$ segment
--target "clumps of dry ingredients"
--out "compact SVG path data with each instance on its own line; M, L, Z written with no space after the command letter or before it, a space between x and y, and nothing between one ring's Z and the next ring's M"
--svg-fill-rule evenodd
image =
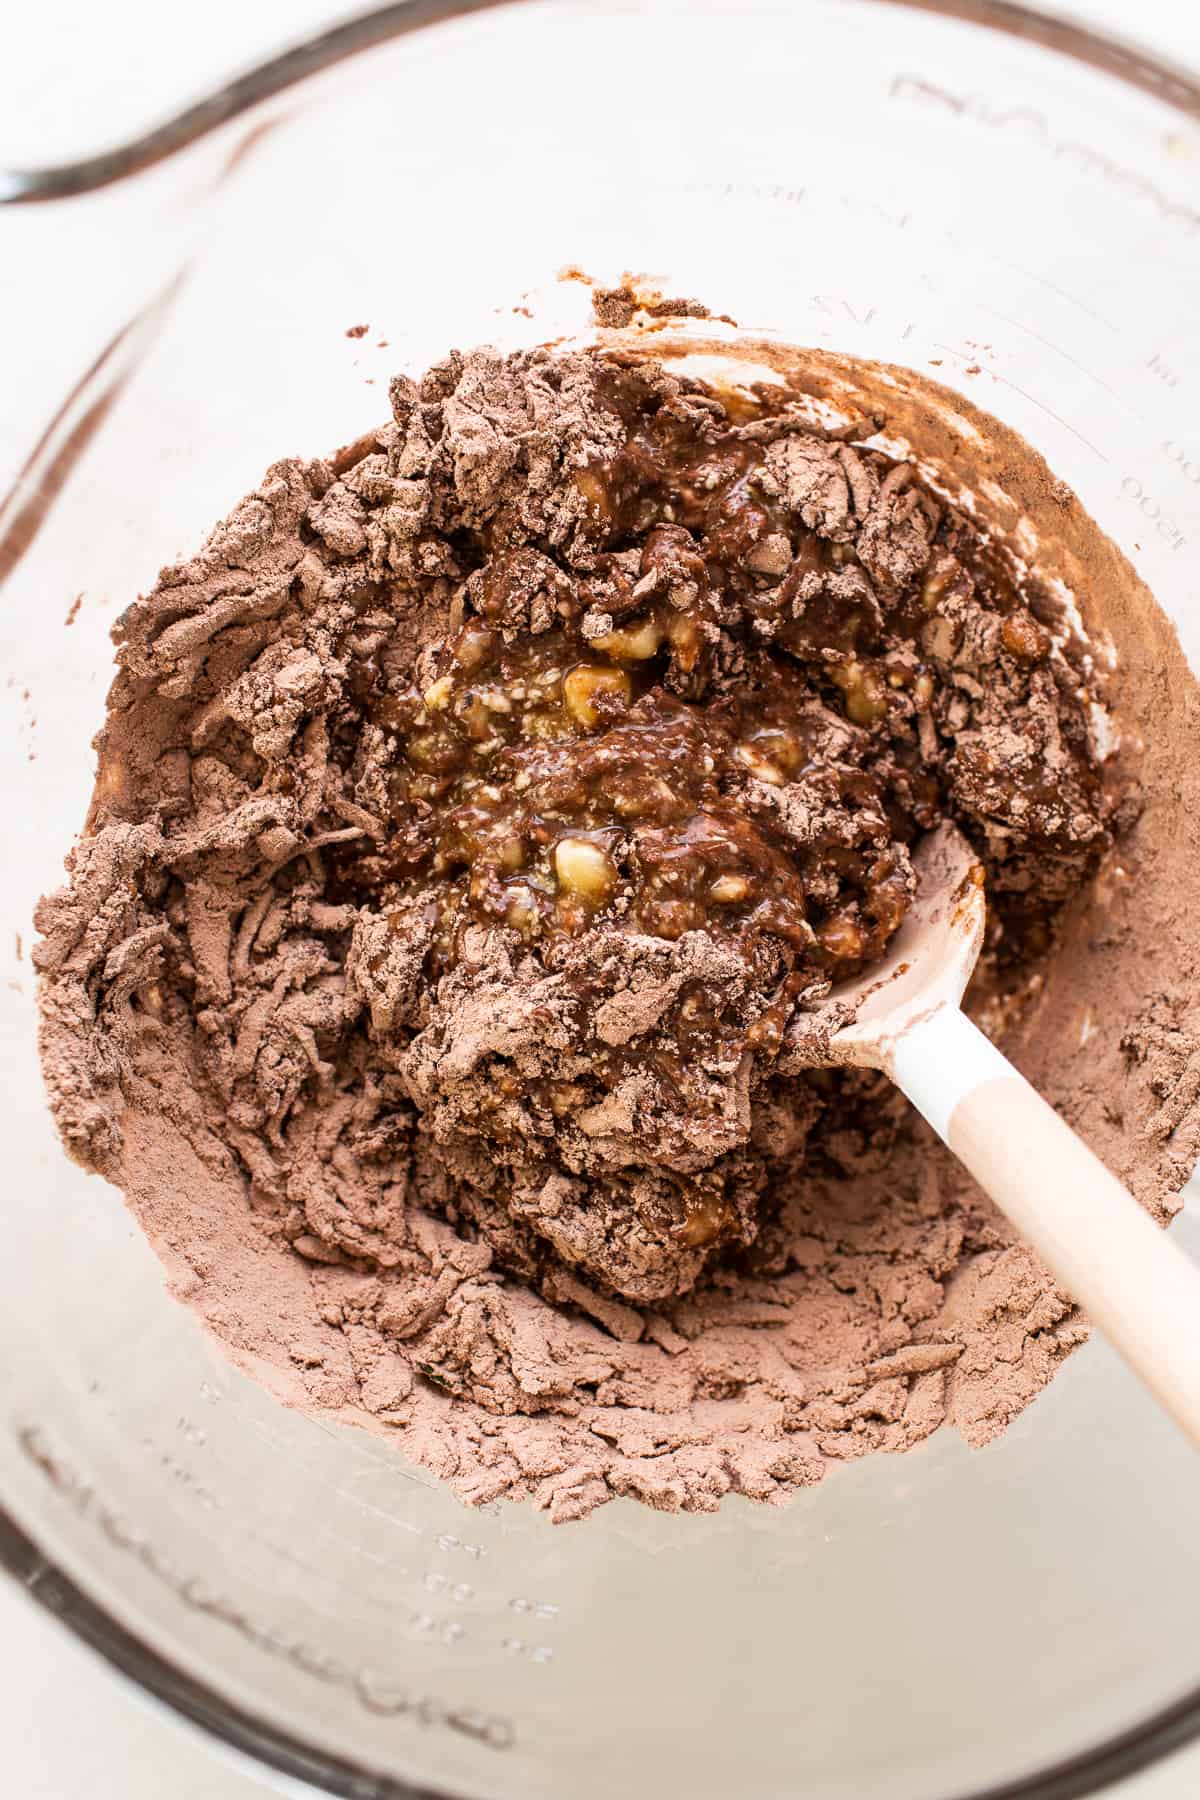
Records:
M943 816L959 822L989 870L992 976L1047 944L1058 907L1086 878L1129 812L1092 736L1101 690L1047 597L900 462L819 429L791 394L721 395L652 361L579 353L481 351L392 384L393 422L329 462L279 462L206 544L124 614L93 808L65 887L39 909L43 1057L55 1116L71 1153L121 1183L194 1305L235 1349L289 1370L312 1405L364 1408L470 1499L529 1494L562 1519L623 1493L666 1507L712 1508L728 1490L772 1499L846 1456L915 1443L948 1416L979 1440L1025 1403L1083 1331L1076 1314L943 1154L913 1137L903 1101L879 1078L803 1070L796 1021L881 951L912 899L911 846Z

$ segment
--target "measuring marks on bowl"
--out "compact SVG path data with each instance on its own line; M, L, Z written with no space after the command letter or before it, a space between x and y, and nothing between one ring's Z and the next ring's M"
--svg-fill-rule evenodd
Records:
M503 1544L489 1546L480 1541L483 1530L465 1538L424 1523L381 1502L378 1492L370 1500L343 1482L336 1497L371 1522L371 1544L366 1543L361 1532L340 1534L338 1547L372 1564L388 1587L397 1580L416 1583L423 1600L410 1617L409 1634L484 1655L499 1648L511 1659L534 1668L545 1668L561 1654L562 1602L510 1584ZM386 1539L391 1530L403 1534L394 1551ZM372 1455L369 1463L387 1472L389 1463ZM420 1565L410 1552L424 1551Z

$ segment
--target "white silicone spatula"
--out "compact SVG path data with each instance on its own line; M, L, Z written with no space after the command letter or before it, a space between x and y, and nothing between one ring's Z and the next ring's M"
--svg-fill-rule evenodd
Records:
M986 909L981 868L960 833L944 825L924 840L916 857L919 892L882 965L833 991L813 1021L812 1058L826 1065L850 1064L880 1069L893 1079L1180 1425L1200 1445L1200 1271L1152 1221L1123 1186L959 1008L982 943ZM827 1026L848 1015L838 1005L853 1009L852 1022L826 1037Z

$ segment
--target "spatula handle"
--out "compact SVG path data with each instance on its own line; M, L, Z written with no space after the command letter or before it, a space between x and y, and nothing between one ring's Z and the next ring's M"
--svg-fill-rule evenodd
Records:
M1016 1228L1196 1444L1200 1444L1200 1269L1156 1226L1119 1181L964 1014L945 1005L906 1032L896 1046L894 1074L898 1084Z

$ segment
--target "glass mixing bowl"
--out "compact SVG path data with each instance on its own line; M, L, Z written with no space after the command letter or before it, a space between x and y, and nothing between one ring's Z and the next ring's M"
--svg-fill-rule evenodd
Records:
M379 421L392 368L420 365L452 344L537 342L584 296L553 277L568 262L607 278L642 270L784 338L938 370L1032 441L1138 567L1200 662L1200 428L1189 400L1199 378L1198 86L1142 54L1006 4L560 2L491 9L396 5L263 72L140 147L57 176L9 179L6 199L72 193L126 175L104 192L0 216L0 238L29 257L48 221L79 245L80 300L111 340L70 395L42 394L44 432L0 518L3 774L11 800L0 894L7 1187L0 1300L1 1548L16 1576L146 1689L264 1762L345 1795L590 1796L661 1792L894 1800L1081 1793L1178 1742L1200 1726L1200 1462L1100 1343L1088 1344L1001 1440L975 1453L946 1431L910 1455L863 1460L778 1509L730 1499L717 1516L664 1517L622 1500L572 1528L511 1505L472 1511L378 1437L284 1410L165 1292L162 1268L112 1189L66 1162L51 1127L36 1062L28 921L85 814L116 613L286 451L320 452Z

